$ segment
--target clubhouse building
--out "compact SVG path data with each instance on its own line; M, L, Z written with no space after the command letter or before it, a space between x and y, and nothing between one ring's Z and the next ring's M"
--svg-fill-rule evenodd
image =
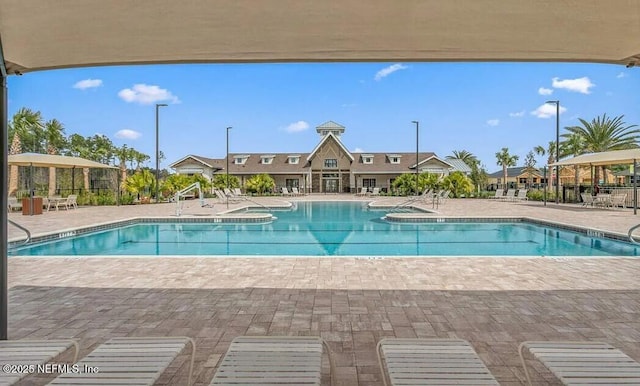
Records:
M242 187L248 179L257 174L268 174L275 180L277 193L283 187L291 188L296 186L301 192L312 193L355 193L363 187L369 188L378 187L382 191L389 191L395 178L405 173L415 173L417 167L420 173L427 172L445 176L456 170L468 174L472 171L463 161L442 159L431 152L419 153L416 165L416 152L387 152L381 153L349 152L340 139L346 128L330 120L316 128L320 141L310 153L239 153L229 154L229 174L238 177ZM170 165L177 173L187 175L200 174L211 181L218 174L226 174L227 158L217 159L193 155L188 155Z

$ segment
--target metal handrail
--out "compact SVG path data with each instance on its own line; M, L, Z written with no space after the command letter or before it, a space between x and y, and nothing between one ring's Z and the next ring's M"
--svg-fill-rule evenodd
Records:
M25 232L27 235L27 239L16 245L23 245L28 243L31 239L31 233L28 229L13 221L9 219L7 219L8 222L18 228Z
M633 236L632 234L634 230L640 228L640 224L637 224L629 229L628 236L631 242L635 244L640 245L640 242L636 241Z

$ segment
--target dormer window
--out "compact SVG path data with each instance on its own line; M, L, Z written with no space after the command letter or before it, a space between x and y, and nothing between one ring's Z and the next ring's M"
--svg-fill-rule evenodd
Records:
M299 164L300 156L298 155L290 155L292 156L288 156L288 163L291 164Z
M234 164L239 165L244 165L249 157L249 155L236 155L238 156L234 156Z
M275 157L275 155L264 155L260 157L262 158L261 159L260 163L263 164L272 164L273 160Z
M371 154L362 154L362 160L363 164L373 164L373 160L374 156Z
M388 154L387 156L389 160L390 163L394 164L398 164L400 163L401 155L397 154Z

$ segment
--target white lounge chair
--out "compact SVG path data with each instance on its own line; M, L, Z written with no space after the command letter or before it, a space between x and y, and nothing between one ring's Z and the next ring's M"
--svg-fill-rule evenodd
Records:
M515 189L508 189L506 193L501 199L505 201L510 201L514 200L515 195L516 191Z
M312 385L321 385L321 376L323 345L327 350L330 364L331 380L333 385L334 367L332 356L327 345L320 337L306 336L241 336L233 340L210 385L264 385L269 384Z
M74 351L73 364L77 359L79 349L78 345L74 340L6 340L0 341L0 364L7 366L18 366L22 367L31 365L35 366L45 364L62 354L69 349L73 347ZM31 373L26 371L0 371L0 385L12 385Z
M292 187L291 192L294 196L299 196L304 194L302 193L301 193L297 187Z
M527 189L519 189L514 197L513 201L523 201L528 200L527 193Z
M519 348L520 358L528 384L532 385L531 380L524 357L524 350L526 349L566 385L623 385L640 385L640 363L635 361L620 350L606 343L596 342L550 342L523 342Z
M222 190L218 189L214 189L214 193L218 199L222 202L227 202L227 201L236 203L242 200L239 199L239 198L231 196L226 195Z
M582 199L582 206L586 206L589 205L593 207L594 205L594 200L593 196L589 193L581 193L580 195Z
M613 194L611 198L611 205L613 208L622 207L624 208L626 205L626 201L627 195L626 193L624 194Z
M56 200L56 210L60 210L60 207L64 207L67 211L71 208L77 209L77 196L78 195L72 194L65 198L60 198Z
M10 196L8 199L7 206L8 212L12 212L14 209L18 210L22 210L22 204L16 197Z
M371 190L373 191L369 194L372 196L379 196L380 194L380 188L376 187L375 187Z
M377 347L378 361L382 372L384 385L477 385L499 385L495 379L467 341L458 339L412 339L386 338L379 341ZM386 372L383 362L386 362Z
M195 352L195 344L193 340L187 337L127 337L125 338L114 338L100 345L89 354L78 362L79 368L95 368L98 372L71 372L62 374L49 384L53 385L153 385L155 382L171 363L190 343L192 348L187 385L191 385Z
M239 197L243 197L247 196L244 192L243 194L240 188L234 188L233 191L234 196Z
M488 198L493 199L502 199L504 196L505 191L501 189L497 189L494 196L491 196Z
M356 193L357 196L363 196L367 194L368 190L368 188L366 187L361 187L359 192Z

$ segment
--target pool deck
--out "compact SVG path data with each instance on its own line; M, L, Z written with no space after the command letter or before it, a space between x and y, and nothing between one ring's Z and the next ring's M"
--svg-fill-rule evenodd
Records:
M30 338L79 338L83 355L111 336L188 335L197 342L195 385L207 385L212 379L217 363L236 335L319 335L328 341L337 363L336 380L338 385L383 385L375 354L375 343L383 337L454 337L468 340L502 385L524 385L524 375L517 357L517 345L524 340L578 340L607 341L640 362L640 259L626 258L401 258L379 259L336 258L166 258L9 258L9 339ZM623 234L640 220L630 209L621 210L581 208L573 204L543 206L538 202L510 203L491 200L451 199L438 209L438 216L524 216ZM9 218L40 234L136 217L175 217L175 203L116 207L83 208L31 216L12 213ZM187 356L182 354L156 384L161 385L180 385L186 382ZM212 208L200 208L198 201L188 201L182 216L212 216L227 209L225 204L217 204ZM355 200L351 195L315 195L298 198L258 198L261 204L291 200ZM534 363L535 385L557 385L554 376ZM19 229L9 226L10 239L21 236ZM389 199L392 206L403 199Z

